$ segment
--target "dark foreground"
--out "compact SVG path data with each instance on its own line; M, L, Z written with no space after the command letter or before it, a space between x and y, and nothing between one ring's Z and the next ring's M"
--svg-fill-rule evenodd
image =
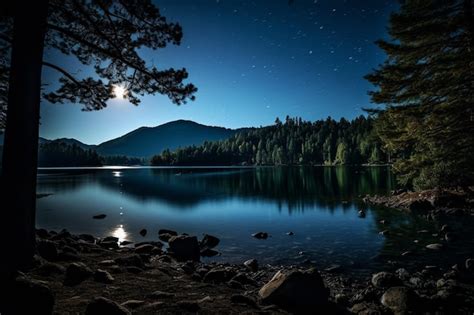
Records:
M160 231L159 238L169 244L169 249L163 250L164 244L158 241L120 247L116 238L111 237L100 240L90 235L72 235L64 230L58 233L37 230L38 254L35 258L35 266L30 270L20 274L7 285L8 289L2 296L2 314L39 314L193 314L275 314L296 313L321 314L359 314L426 313L447 314L462 313L471 314L474 310L474 261L467 258L465 265L443 270L435 266L428 266L415 272L409 272L402 268L374 274L370 279L356 280L340 273L337 267L322 271L313 270L310 264L295 266L259 266L257 261L248 261L239 265L220 264L199 262L200 256L213 255L219 240L209 235L199 241L194 237L183 235L175 236L173 231Z

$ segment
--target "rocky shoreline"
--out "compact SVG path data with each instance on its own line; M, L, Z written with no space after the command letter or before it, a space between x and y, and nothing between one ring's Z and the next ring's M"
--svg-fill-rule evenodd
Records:
M410 272L402 268L392 271L379 272L364 280L356 280L333 271L317 271L309 265L293 266L260 266L256 260L249 260L239 265L200 262L200 256L212 255L220 239L206 234L199 242L196 237L160 229L158 238L168 243L167 250L163 242L158 241L129 244L126 248L120 245L117 238L111 237L99 239L91 235L73 235L65 230L58 232L39 229L37 233L37 251L33 267L27 271L21 272L8 284L3 297L2 314L23 314L34 308L36 314L216 314L279 314L292 313L315 314L372 314L435 313L439 314L470 313L474 310L474 259L467 259L464 266L454 266L447 271L434 266L427 266L415 272Z

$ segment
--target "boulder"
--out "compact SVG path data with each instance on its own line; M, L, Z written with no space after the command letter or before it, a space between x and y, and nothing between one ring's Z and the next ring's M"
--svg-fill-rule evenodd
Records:
M264 285L259 291L259 295L263 303L268 304L275 304L283 308L291 310L307 310L311 308L317 308L328 304L329 291L326 287L320 275L315 269L305 271L296 270L288 271L278 271L269 282Z
M53 293L49 287L47 282L35 280L27 277L22 276L15 279L12 286L9 286L9 291L1 294L8 296L8 300L5 300L5 304L11 309L11 313L5 310L5 314L32 314L32 310L34 310L34 314L43 315L52 314L55 301ZM3 300L1 304L3 305Z
M103 297L97 297L88 304L84 315L105 315L103 314L112 315L131 315L131 313L124 307L118 304L113 301Z
M49 261L57 260L58 256L58 251L55 243L51 241L45 240L41 240L37 241L36 246L38 252L41 257Z
M198 261L200 260L200 250L198 241L195 236L180 235L178 236L173 236L169 239L168 244L169 242L169 247L168 252L179 261L185 261L189 260Z
M252 234L253 237L259 239L267 239L268 237L268 233L264 232L259 232Z
M417 307L419 300L417 294L412 290L406 287L398 286L389 288L383 295L381 299L381 303L385 306L389 308L396 314L405 313L409 311L414 311Z
M85 264L81 263L72 263L67 267L64 280L64 285L71 286L73 286L79 284L85 280L93 274L93 273Z
M387 272L380 272L373 275L371 281L374 286L380 288L385 288L393 286L400 285L401 284L401 280L394 275L393 273Z

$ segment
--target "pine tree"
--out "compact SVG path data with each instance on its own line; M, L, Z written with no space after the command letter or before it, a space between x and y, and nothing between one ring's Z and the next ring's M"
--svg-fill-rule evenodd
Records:
M389 30L392 41L379 40L378 44L387 54L387 61L366 78L379 89L371 92L372 101L379 104L385 104L385 109L372 111L379 116L375 127L384 144L384 149L395 159L394 168L398 173L401 183L418 189L458 185L468 185L474 181L474 164L472 160L474 153L474 33L473 0L408 0L402 2L400 11L391 16Z

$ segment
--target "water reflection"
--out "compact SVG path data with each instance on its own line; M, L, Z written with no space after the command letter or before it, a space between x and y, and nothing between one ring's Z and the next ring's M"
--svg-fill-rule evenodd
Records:
M127 240L128 236L128 234L125 230L123 225L121 224L116 227L116 228L112 230L111 235L119 239L119 242L123 242L123 241Z

